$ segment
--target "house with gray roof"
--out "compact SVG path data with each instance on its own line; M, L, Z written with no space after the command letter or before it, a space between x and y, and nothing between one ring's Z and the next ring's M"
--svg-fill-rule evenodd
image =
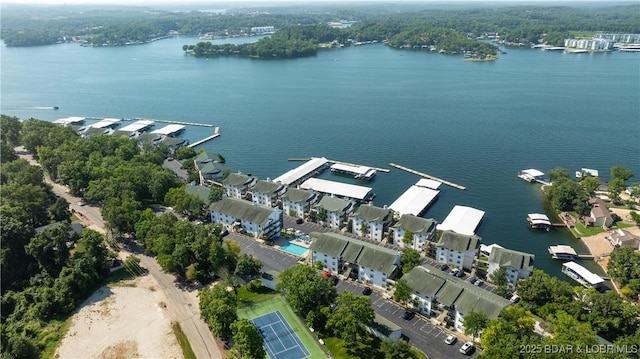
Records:
M227 192L227 196L235 198L244 198L245 193L252 187L256 184L257 180L256 178L240 173L231 173L222 181L223 185Z
M284 213L292 217L303 218L308 214L312 205L318 200L318 195L314 192L310 190L305 190L294 188L288 188L281 198Z
M313 264L320 260L325 269L335 274L339 274L356 279L360 282L376 286L382 288L386 288L387 279L393 279L398 275L401 256L401 252L392 250L373 244L334 233L325 233L313 232L309 234L313 240L310 249L312 253L311 257Z
M602 199L598 198L593 198L588 201L591 206L591 208L589 217L587 217L587 224L596 227L602 227L606 229L613 224L613 219L610 212L605 203Z
M324 216L325 218L319 221L334 229L341 229L346 220L348 215L353 211L353 202L338 198L327 196L323 196L320 200L314 207L317 214L316 216L317 220L319 216Z
M392 235L394 244L403 248L407 247L412 248L418 251L422 251L424 246L427 241L434 241L436 231L437 221L433 219L427 219L409 214L403 214L398 221L392 228ZM410 234L410 242L406 243L403 240L408 231Z
M206 151L202 151L193 158L195 171L198 171L201 185L203 185L212 181L216 182L220 182L229 171L228 167L223 164L224 160L219 154L209 155ZM178 138L165 137L163 141L170 140L175 140Z
M534 269L534 263L535 255L503 248L494 248L489 257L488 262L487 277L489 278L491 274L500 268L504 268L510 284L514 287L517 285L517 281L520 279L528 278L532 273Z
M257 205L247 201L235 198L225 197L219 201L212 203L209 208L211 216L211 222L215 224L221 224L230 231L241 229L251 234L256 238L261 238L267 240L272 240L279 237L282 226L282 212L278 209Z
M366 237L379 242L382 240L383 236L386 231L391 220L390 210L387 208L382 208L363 203L352 216L352 228L354 233L362 237Z
M258 180L254 186L252 187L250 191L252 195L252 202L255 204L262 205L270 207L275 207L277 203L278 198L285 191L285 186L279 183L273 182L267 179L268 180Z
M471 271L475 257L478 255L481 239L476 235L470 235L460 234L451 230L444 230L437 244L436 258L439 263L455 266L462 269Z
M441 271L418 265L403 277L412 289L412 304L415 309L424 315L431 316L433 310L447 311L454 320L456 330L464 333L464 315L473 310L483 312L490 319L496 319L502 310L511 304L509 300L470 283Z

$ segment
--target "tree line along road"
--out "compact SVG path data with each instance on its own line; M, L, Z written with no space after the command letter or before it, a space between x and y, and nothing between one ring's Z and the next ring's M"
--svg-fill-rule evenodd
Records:
M147 269L167 298L167 309L171 312L171 316L179 323L190 344L193 351L197 358L223 359L223 356L212 334L207 325L200 317L198 301L182 290L178 290L174 284L175 276L165 273L154 258L141 254L135 254L141 260L140 264ZM68 188L52 181L49 177L45 175L45 182L51 185L55 195L63 198L70 203L70 207L88 227L104 234L106 233L105 226L99 207L80 204L81 199L70 194ZM15 150L18 155L34 166L40 166L23 147L16 147ZM124 259L129 253L121 250L120 255Z

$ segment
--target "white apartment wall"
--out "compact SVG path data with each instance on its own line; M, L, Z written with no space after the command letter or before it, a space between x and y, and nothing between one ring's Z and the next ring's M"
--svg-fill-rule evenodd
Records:
M260 193L256 192L252 192L252 202L255 204L261 205L269 207L273 207L274 205L274 196L271 194Z
M353 232L359 236L369 238L378 242L382 240L383 232L383 225L381 222L373 221L365 221L357 217L352 217L352 224ZM370 232L365 235L361 230L362 223L366 224Z
M429 235L418 233L414 233L411 243L405 244L402 240L405 234L405 230L401 228L397 227L393 229L393 240L394 244L399 246L402 248L409 247L407 248L412 248L420 252L423 248L428 239L432 237L432 233L429 233Z
M358 278L361 283L370 284L377 287L384 289L386 288L386 284L387 278L386 274L385 274L373 269L364 267L359 265L358 268L359 273Z
M417 292L413 292L411 295L412 301L418 302L417 303L417 305L412 306L418 311L424 315L429 316L431 312L432 305L432 301L431 298L426 296L421 293Z
M340 262L339 258L327 255L319 252L313 251L312 256L312 261L313 261L312 265L318 261L322 262L324 268L325 268L332 273L337 275Z
M283 210L286 215L289 215L291 210L292 210L296 213L295 217L300 218L304 218L306 212L308 212L309 204L305 202L306 203L295 203L291 201L285 199L283 202Z
M469 270L472 270L473 260L475 257L475 252L471 251L464 251L464 252L453 250L443 247L438 247L436 253L436 257L439 263L447 264L452 265Z
M331 228L340 230L342 226L342 213L336 212L327 212L326 217L326 224Z

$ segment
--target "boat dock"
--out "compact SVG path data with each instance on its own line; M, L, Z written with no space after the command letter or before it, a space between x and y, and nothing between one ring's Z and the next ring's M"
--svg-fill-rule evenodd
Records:
M136 118L132 120L146 120L153 121L161 123L177 124L182 125L194 126L209 127L215 127L215 125L209 124L190 122L171 120L166 120L150 119L140 118Z
M437 181L457 189L464 190L466 189L466 187L446 180L441 179L437 177L421 172L411 169L410 168L393 163L390 163L389 165L396 168L418 175L425 178Z
M210 136L200 140L188 145L187 147L192 148L199 145L209 141L216 138L220 136L219 129L219 127L215 127L214 132L214 134Z
M330 159L327 159L328 163L335 164L340 164L348 166L359 167L364 167L361 165L355 164L347 162L334 160ZM294 158L289 158L286 160L291 161L308 161L312 159L314 157L292 157ZM383 168L374 167L370 166L365 166L374 170L382 172L389 173L390 171L389 169Z

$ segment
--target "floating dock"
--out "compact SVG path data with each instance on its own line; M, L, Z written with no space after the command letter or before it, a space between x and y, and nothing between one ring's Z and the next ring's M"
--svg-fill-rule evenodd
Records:
M424 187L416 185L413 185L407 190L388 207L401 215L408 214L419 216L435 201L439 194L439 190Z
M528 182L532 183L534 182L539 183L544 185L548 185L551 183L544 178L545 173L536 169L526 169L518 172L518 177Z
M390 163L390 166L418 175L425 178L440 182L444 184L452 187L457 189L464 190L466 189L466 187L449 181L444 180L434 176L408 168L409 167L402 166L394 163Z
M281 183L288 186L294 186L324 171L329 166L330 161L323 157L318 158L313 158L307 159L305 163L293 169L288 171L274 179L273 181L277 183Z
M81 125L85 122L86 118L84 117L68 117L66 118L62 118L54 121L52 122L56 124L67 125Z
M441 224L437 226L437 230L452 230L458 233L466 235L474 235L477 228L481 222L485 212L471 207L456 205Z
M172 124L171 124L156 130L149 132L152 134L156 134L164 136L173 137L179 134L184 131L185 127L184 125Z
M192 148L199 145L209 141L216 138L220 136L219 129L219 127L215 127L214 134L210 136L200 140L188 145L187 147Z
M347 162L328 159L327 161L331 164L337 164L354 167L366 167L374 170L377 171L388 173L390 172L390 170L385 168L381 168L369 166L364 166ZM293 158L288 158L288 161L308 161L316 157L295 157Z
M364 166L353 166L340 163L337 163L331 166L331 172L346 174L352 176L356 179L371 180L376 175L377 171L372 168Z
M140 120L133 123L119 129L120 131L139 132L145 131L153 126L154 122L155 121L149 120Z
M372 200L374 196L372 188L338 182L315 178L309 178L299 186L302 189L308 189L332 196L349 200L353 200L362 203Z
M588 288L599 288L603 283L605 279L598 275L591 272L582 266L574 262L567 262L562 265L562 272L579 283Z

